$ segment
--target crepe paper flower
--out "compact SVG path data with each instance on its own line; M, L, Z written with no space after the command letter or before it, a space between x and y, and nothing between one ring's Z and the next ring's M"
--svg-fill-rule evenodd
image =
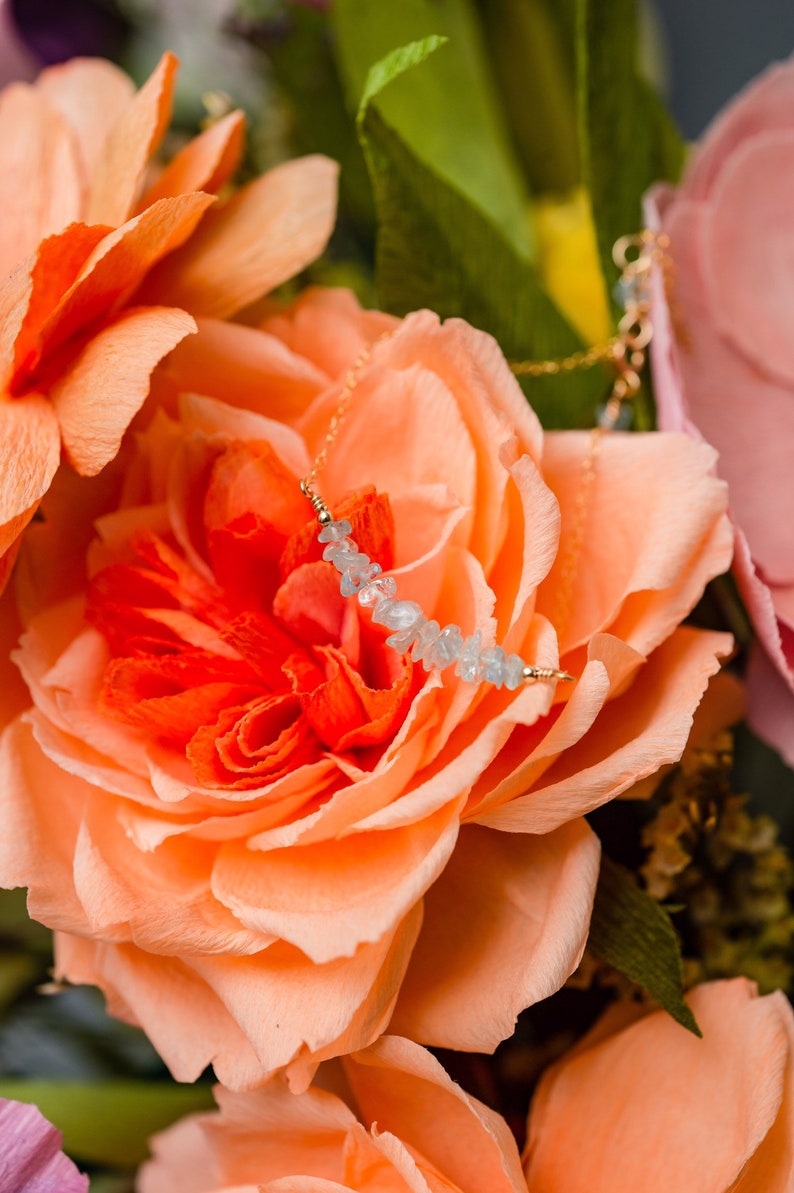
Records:
M0 1186L4 1193L87 1193L89 1186L88 1178L80 1174L74 1164L61 1152L62 1136L43 1116L36 1106L0 1098Z
M7 728L0 751L0 882L28 886L30 914L55 929L58 974L103 987L112 1013L142 1025L178 1080L193 1080L210 1061L224 1085L244 1089L285 1067L295 1088L305 1087L318 1061L367 1045L387 1028L428 1044L489 1051L512 1032L518 1011L557 990L576 966L584 948L599 861L599 844L582 815L681 755L699 700L731 638L678 626L706 585L730 560L731 534L710 448L677 435L544 434L493 339L463 323L420 312L401 321L360 309L348 293L315 291L260 329L205 318L159 372L154 398L168 405L136 439L121 503L99 517L87 591L55 591L80 530L64 502L55 525L32 527L18 588L27 630L17 657L35 706ZM424 668L393 650L355 598L344 599L298 484L324 439L349 364L386 330L366 366L322 477L322 492L338 516L350 518L355 539L428 614L542 665L563 665L578 682L498 690Z
M702 436L719 450L718 473L728 481L731 513L736 529L735 572L762 649L757 650L748 667L748 718L754 729L794 764L794 539L791 534L791 513L794 509L794 472L790 466L794 442L794 356L788 316L794 297L794 270L789 266L794 245L794 216L788 198L794 173L794 62L772 67L735 99L715 121L694 152L680 187L656 187L647 200L649 221L671 237L665 267L657 281L653 313L655 332L652 359L660 426Z
M125 429L146 398L153 368L175 345L195 330L194 315L231 316L301 269L321 251L331 230L335 204L335 164L319 156L286 163L222 201L216 197L238 164L243 134L241 113L232 113L188 144L156 178L150 172L150 159L164 137L169 117L177 60L167 54L139 92L119 69L102 60L79 60L44 71L34 85L12 84L0 96L0 170L7 182L0 250L0 582L10 570L18 539L51 484L63 453L81 475L95 475L116 455Z
M284 1188L320 1193L349 1189L362 1193L427 1193L429 1188L462 1193L527 1193L514 1138L502 1118L463 1091L426 1050L400 1037L384 1037L370 1048L343 1059L343 1097L316 1087L294 1096L279 1079L256 1093L235 1094L218 1087L215 1092L220 1112L189 1117L152 1139L153 1159L139 1172L137 1193L223 1193Z
M525 1161L527 1184L532 1193L636 1193L696 1193L785 1193L794 1183L794 1014L782 991L759 998L753 982L739 978L694 988L687 997L703 1032L702 1040L685 1031L661 1011L646 1015L625 1005L615 1005L572 1050L544 1074L531 1105Z

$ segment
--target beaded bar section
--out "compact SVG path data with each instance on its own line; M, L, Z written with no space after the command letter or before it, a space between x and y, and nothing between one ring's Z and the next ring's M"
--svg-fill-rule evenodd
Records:
M567 672L527 664L518 654L508 654L499 645L482 649L480 630L465 638L460 627L453 624L441 626L437 620L427 618L417 602L397 598L397 583L393 577L383 575L381 566L360 550L351 536L352 526L347 520L335 520L323 501L307 482L303 481L300 488L314 507L320 526L318 541L324 546L323 559L332 563L340 574L340 592L345 597L356 596L362 607L371 609L372 621L393 631L385 642L401 655L409 653L415 662L421 662L425 671L445 669L454 665L455 674L467 683L485 682L512 690L528 682L574 680Z

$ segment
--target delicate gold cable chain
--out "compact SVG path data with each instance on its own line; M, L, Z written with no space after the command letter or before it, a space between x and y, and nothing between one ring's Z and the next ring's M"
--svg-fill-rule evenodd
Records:
M320 450L314 459L311 470L301 482L301 489L320 513L315 500L320 500L314 490L314 486L320 473L326 465L328 455L338 436L350 406L363 369L377 346L391 336L394 332L390 331L381 334L373 343L363 348L346 374L338 402L329 423L329 427Z
M618 333L604 342L573 353L565 357L540 361L525 361L511 362L511 370L518 376L551 376L591 368L597 364L608 363L617 371L613 386L599 419L601 427L612 428L618 423L623 403L636 397L641 385L640 375L646 361L646 350L652 336L649 287L651 269L655 263L666 265L669 239L665 233L656 233L646 229L635 235L621 237L613 246L613 260L621 272L620 286L624 289L623 301L624 313L618 325Z
M509 363L514 375L536 377L541 376L554 375L587 369L597 364L613 360L616 347L622 343L621 337L615 336L601 344L577 351L566 357L539 361L528 360Z
M599 427L610 429L617 424L624 403L634 398L640 387L640 375L645 363L647 346L652 336L648 287L652 265L659 262L666 266L669 237L643 229L639 234L621 237L613 247L613 258L621 273L621 282L626 292L624 304L625 312L618 325L618 333L601 343L560 358L537 361L529 360L509 362L514 375L535 377L559 375L590 368L598 364L610 364L616 372L611 391L599 414ZM349 410L364 367L379 344L392 336L392 331L384 333L370 345L363 348L346 374L341 392L321 448L300 486L319 514L324 505L313 488L323 469Z

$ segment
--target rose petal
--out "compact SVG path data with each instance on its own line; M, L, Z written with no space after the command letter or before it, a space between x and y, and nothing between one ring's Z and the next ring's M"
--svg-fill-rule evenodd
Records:
M89 1185L87 1177L80 1174L75 1166L61 1151L62 1135L43 1116L37 1107L0 1098L0 1173L3 1179L3 1193L46 1193L57 1190L57 1193L87 1193Z
M110 131L130 104L135 93L134 85L128 76L111 62L101 59L77 58L45 69L39 74L35 87L63 116L76 137L84 179L91 178L98 166Z
M748 706L748 722L755 733L780 753L789 766L794 766L794 694L790 684L783 679L764 650L758 644L751 650L746 675Z
M240 1095L218 1086L214 1092L221 1114L193 1115L153 1138L150 1145L155 1159L142 1167L138 1177L139 1193L208 1193L214 1189L251 1183L253 1189L277 1180L286 1173L301 1173L312 1178L341 1174L341 1157L347 1133L356 1120L354 1115L340 1099L322 1089L310 1089L296 1098L277 1081L260 1090Z
M454 856L426 898L425 920L389 1029L434 1046L490 1052L513 1032L518 1012L556 991L579 963L587 935L600 855L598 840L583 820L575 820L543 837L503 834L471 825L462 828Z
M148 394L151 374L160 359L196 327L192 318L183 311L154 308L127 311L96 333L51 390L51 401L58 420L65 450L73 466L83 475L95 475L117 454L124 431Z
M306 288L288 308L274 304L275 312L269 312L260 324L261 328L275 337L300 359L310 363L325 375L328 382L345 374L363 350L385 334L396 329L399 320L385 312L362 309L352 291L342 288L311 286Z
M60 437L57 420L51 406L41 397L32 395L24 398L0 401L0 551L6 551L35 511L37 504L46 491L57 469L60 458Z
M434 882L450 857L458 832L458 812L454 801L430 818L398 831L352 834L340 840L287 848L258 855L243 843L223 845L212 871L212 891L220 902L231 909L242 923L258 932L278 936L299 948L319 965L338 957L351 957L362 942L373 943L395 927Z
M82 185L74 140L66 123L52 105L31 85L17 83L6 87L0 96L0 176L14 183L4 188L2 244L0 248L0 276L5 277L17 263L32 254L42 239L80 218Z
M194 1080L211 1062L220 1081L232 1089L254 1088L272 1071L288 1065L297 1090L306 1089L319 1059L364 1046L384 1031L419 927L422 909L414 909L392 937L360 948L355 957L317 966L288 945L277 944L252 957L174 957L153 955L130 944L105 944L60 934L56 938L56 972L75 982L90 982L104 989L112 1012L143 1027L177 1080Z
M697 987L688 998L704 1034L702 1041L684 1030L663 1012L655 1012L587 1047L587 1037L570 1060L564 1059L545 1073L531 1109L527 1155L527 1182L533 1193L555 1193L587 1187L588 1193L621 1193L641 1189L646 1193L721 1191L731 1188L785 1190L792 1178L790 1149L785 1172L779 1165L772 1184L733 1185L764 1140L780 1111L784 1096L791 1098L790 1011L781 993L758 999L753 984L743 979Z
M668 636L698 600L708 579L729 567L732 551L732 532L725 515L727 488L710 474L715 456L707 446L680 435L654 433L643 435L613 434L600 439L584 506L581 500L583 473L593 458L593 433L552 433L547 436L543 475L560 502L562 517L560 545L556 560L538 595L538 611L548 617L559 633L561 656L600 631L609 630L646 655ZM648 484L648 476L664 476L664 483Z
M149 300L183 307L198 315L226 318L290 278L315 259L324 248L331 231L335 213L337 164L317 155L283 163L238 192L203 221L201 228L184 251L175 254L148 278L144 292Z
M708 198L723 166L736 148L746 141L752 141L757 134L791 128L791 112L794 105L794 69L790 61L772 65L733 97L711 124L696 153L690 155L683 186L685 196L698 200Z
M79 334L105 321L129 302L142 279L154 263L189 238L213 198L199 193L160 201L132 220L106 235L87 258L77 279L50 313L41 330L44 353L53 353Z
M703 267L707 298L715 328L759 370L772 374L782 385L789 386L794 372L794 350L785 313L794 298L794 254L790 246L790 205L786 200L794 184L794 130L760 132L750 141L737 145L722 168L712 190L703 246ZM746 229L753 229L753 236L746 235Z
M693 715L711 677L719 670L720 659L732 649L731 635L703 632L682 626L650 657L622 698L614 699L604 705L589 732L583 733L577 744L569 739L555 764L544 771L542 779L528 795L517 795L492 810L475 811L477 822L512 832L546 832L576 815L581 815L624 792L639 779L680 758L691 730ZM539 749L543 759L546 747L545 741ZM511 783L509 792L519 787Z
M178 62L172 53L165 53L148 80L135 95L116 121L106 137L102 154L93 173L86 208L86 222L119 225L128 219L133 209L141 178L148 162L164 135L170 118L172 98Z
M365 1051L353 1053L342 1062L364 1125L396 1135L455 1186L470 1193L523 1192L524 1184L514 1139L503 1119L453 1082L432 1055L407 1039L386 1035ZM466 1141L465 1149L460 1146L462 1138Z
M217 192L233 173L239 163L244 147L245 119L241 112L233 111L190 140L171 160L140 202L140 210L160 199L197 191Z
M295 355L279 340L255 329L219 320L199 318L197 322L198 333L179 348L161 373L162 384L185 391L222 399L226 405L260 413L272 419L292 424L302 415L310 401L325 389L328 378L303 357Z

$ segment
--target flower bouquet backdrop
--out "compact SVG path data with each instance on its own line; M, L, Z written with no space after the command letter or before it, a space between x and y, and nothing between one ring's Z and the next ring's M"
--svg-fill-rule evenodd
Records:
M4 181L0 435L3 679L0 696L0 1169L6 1190L218 1190L525 1191L787 1190L794 1187L794 875L789 858L794 722L791 268L794 67L777 65L738 97L688 155L638 60L634 4L442 0L259 3L232 7L213 35L239 72L203 73L203 108L176 90L177 60L169 51L136 85L117 63L136 63L135 4L114 12L107 58L78 57L38 70L0 94L0 159ZM254 109L249 128L234 104L235 82Z

